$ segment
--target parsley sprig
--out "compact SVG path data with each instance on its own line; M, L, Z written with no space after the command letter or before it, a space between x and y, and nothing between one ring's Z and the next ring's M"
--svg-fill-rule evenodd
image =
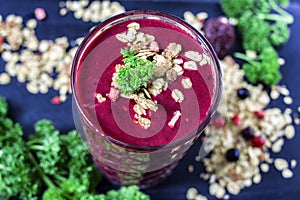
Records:
M123 55L123 62L125 63L125 67L121 68L116 79L116 81L121 92L127 95L128 95L132 94L137 91L142 87L146 87L148 83L149 79L150 80L154 74L154 72L152 68L155 64L155 62L150 62L152 61L142 59L142 58L135 55L133 50L125 48L121 50L121 54Z
M23 132L20 124L14 122L7 116L8 112L8 104L0 95L0 200L7 200L16 197L21 200L37 200L40 196L44 200L130 200L150 200L150 197L139 190L138 186L123 187L118 190L111 190L104 194L96 194L95 190L98 184L101 180L101 174L97 171L88 151L87 146L81 140L76 131L71 131L66 134L60 134L49 120L41 120L36 123L34 127L34 132L27 141L23 139Z
M237 19L237 29L241 37L241 43L245 51L249 50L254 51L259 55L254 59L244 54L236 53L237 57L247 62L241 67L245 70L245 75L250 82L254 84L259 83L263 83L267 86L277 85L282 76L279 70L280 66L278 62L278 53L276 50L277 47L285 44L288 40L290 36L290 30L289 26L293 23L294 19L292 15L285 10L291 1L287 0L221 0L220 4L223 11L228 17Z

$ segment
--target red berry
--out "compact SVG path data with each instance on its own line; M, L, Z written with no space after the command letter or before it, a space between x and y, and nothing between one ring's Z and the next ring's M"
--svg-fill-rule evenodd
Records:
M47 16L45 10L42 8L36 8L34 11L36 19L41 21L45 19Z
M60 98L58 97L60 96L56 96L52 98L51 101L52 104L60 104L61 102Z
M225 119L221 116L217 116L219 117L214 118L211 123L213 127L217 128L215 129L220 129L224 128L224 127L226 123Z
M265 142L264 138L260 136L255 136L251 141L251 143L253 147L262 148L264 146Z
M263 110L257 110L259 111L255 111L254 113L258 118L263 119L265 116L265 114Z
M4 43L5 42L5 38L1 37L0 38L0 45Z
M243 121L242 120L238 114L235 114L232 118L233 123L238 126L242 125Z

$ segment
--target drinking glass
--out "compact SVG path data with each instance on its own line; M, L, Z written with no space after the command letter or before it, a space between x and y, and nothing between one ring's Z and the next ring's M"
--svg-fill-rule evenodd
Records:
M136 10L123 13L113 17L98 25L91 31L87 35L79 47L75 56L73 63L71 77L71 82L73 97L73 111L76 127L86 142L90 152L96 164L104 175L111 183L121 185L138 185L143 188L152 186L164 180L173 170L185 153L199 136L209 122L215 112L221 96L221 72L219 62L213 49L203 35L181 19L169 14L157 11L141 10ZM103 74L107 66L112 62L113 58L119 50L115 49L113 44L106 43L110 37L102 38L103 34L118 28L119 24L137 19L152 20L158 20L176 27L183 31L190 40L193 40L197 43L204 49L211 60L210 65L212 74L213 84L207 85L207 90L211 99L211 104L204 118L201 122L193 131L189 131L184 137L176 136L167 144L154 146L133 145L124 141L119 140L106 133L101 126L101 121L98 120L95 109L95 93L99 79ZM90 55L95 61L90 63L87 59ZM95 44L99 49L95 53Z

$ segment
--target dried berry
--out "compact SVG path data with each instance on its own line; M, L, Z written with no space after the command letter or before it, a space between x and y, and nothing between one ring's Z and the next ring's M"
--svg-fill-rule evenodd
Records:
M42 20L46 19L47 16L45 10L42 8L36 8L34 11L34 12L36 19L42 21Z
M229 149L226 153L226 158L229 162L233 162L238 161L240 155L240 151L236 148L233 148Z
M253 139L255 135L254 134L254 130L250 127L246 127L248 128L243 129L241 132L242 135L245 140L249 140Z
M232 119L233 123L238 126L242 125L242 121L243 122L239 115L237 114L233 116Z
M211 121L211 125L217 129L221 129L224 128L225 124L226 126L226 121L224 117L220 116L219 116L215 118Z
M252 138L251 143L253 147L262 148L264 146L265 142L264 138L260 136L254 136L256 137Z
M265 116L265 114L263 110L257 110L259 111L255 111L254 113L258 118L263 119Z
M4 43L5 42L5 38L1 37L0 38L0 45Z
M250 96L250 93L248 89L244 88L241 88L237 90L237 95L239 98L239 99L243 100Z
M234 44L235 38L235 34L234 29L226 17L222 16L217 18L207 20L207 21L203 27L204 33L206 37L212 45L218 56L220 58L224 57L230 49Z

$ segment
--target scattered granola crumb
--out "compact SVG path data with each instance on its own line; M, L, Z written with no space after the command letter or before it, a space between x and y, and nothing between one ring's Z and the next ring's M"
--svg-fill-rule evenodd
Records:
M24 26L22 17L14 15L8 15L5 20L0 21L1 31L1 37L4 42L2 45L0 41L0 52L2 57L5 62L4 72L6 75L2 75L4 80L3 84L8 82L8 74L10 79L14 77L21 83L24 83L29 93L34 94L42 93L43 94L47 93L51 88L58 92L61 103L67 99L67 95L71 93L70 80L71 67L73 58L77 49L77 46L70 48L66 37L61 37L54 40L40 40L37 38L35 28L37 27L37 23L36 19L29 19ZM37 7L36 11L40 18L38 19L42 19L44 14ZM52 74L58 74L54 77Z
M297 165L297 161L294 159L292 159L290 165L293 170Z
M185 68L183 69L192 70L197 70L198 68L197 67L197 63L194 61L187 61L185 62L183 67Z
M99 92L97 95L96 93L96 97L99 103L101 103L107 100L105 99L107 98L103 97Z
M184 97L183 93L179 90L177 89L175 89L171 92L173 93L171 94L173 99L177 102L181 103L182 101L183 103Z
M119 90L114 87L112 87L111 86L110 91L106 96L113 101L116 101L119 97Z
M284 169L282 172L282 177L286 179L289 179L293 177L293 172L289 169Z
M8 74L4 72L5 73L1 73L0 76L0 85L6 85L10 83L11 82L11 78Z
M292 104L293 100L291 97L287 96L283 98L284 103L288 105Z
M183 86L185 89L189 89L192 88L192 83L190 78L186 77L185 76L182 80L182 82L181 82Z
M274 161L274 165L277 170L279 171L283 171L283 170L288 168L288 162L285 160L281 158L276 158Z
M91 1L89 4L89 1L76 0L74 1L67 1L64 3L59 3L60 11L60 15L63 16L67 14L67 12L73 12L74 17L77 19L81 19L85 22L91 22L89 21L96 23L101 22L113 16L121 13L125 11L125 9L118 1L112 2L106 0L104 1Z
M189 165L188 167L188 171L189 173L193 173L194 171L194 166L193 165Z
M176 122L177 122L181 115L181 112L179 111L175 111L172 118L168 124L169 127L172 128L174 127Z

